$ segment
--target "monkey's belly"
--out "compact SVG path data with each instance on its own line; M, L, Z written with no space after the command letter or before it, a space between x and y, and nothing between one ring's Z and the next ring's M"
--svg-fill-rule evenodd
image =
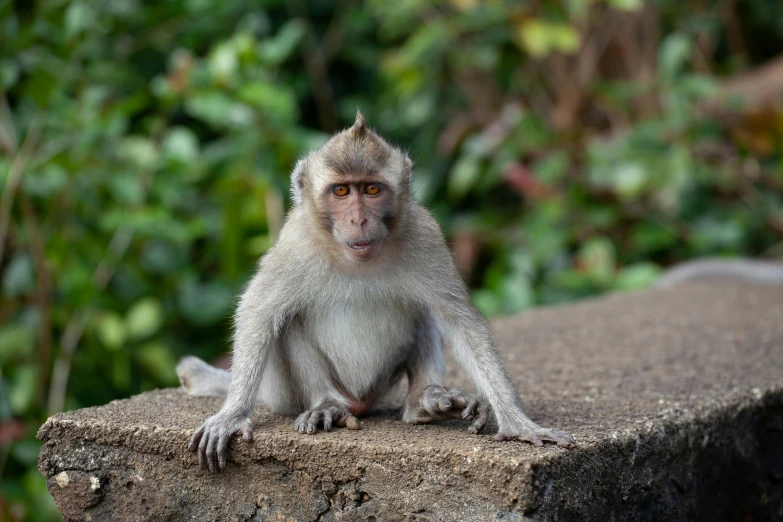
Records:
M399 304L372 300L321 308L322 313L305 316L304 326L309 338L314 340L318 348L331 363L343 388L354 397L362 398L370 391L384 385L395 369L406 355L406 351L412 344L414 335L415 315Z

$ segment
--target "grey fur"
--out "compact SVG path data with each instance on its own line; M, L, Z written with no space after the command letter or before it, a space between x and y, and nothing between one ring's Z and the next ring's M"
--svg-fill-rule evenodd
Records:
M346 393L355 398L382 395L397 383L401 367L409 375L409 395L403 411L403 420L416 423L422 395L427 386L440 385L444 371L442 344L448 342L477 386L480 400L490 403L499 425L497 438L526 440L539 445L546 439L568 447L574 440L566 433L539 427L524 414L519 396L504 370L489 324L473 305L437 223L430 213L411 199L408 190L411 163L407 156L365 127L364 119L357 116L357 123L297 163L292 178L294 205L275 245L260 261L259 268L241 297L235 316L233 366L224 406L195 433L188 447L198 452L201 465L216 471L225 467L225 450L231 435L240 430L248 441L252 436L250 417L254 402L260 401L273 411L301 415L296 428L302 430L316 420L334 415L349 416ZM355 158L357 141L372 143L371 162L381 180L391 188L396 200L395 226L390 230L377 257L365 263L347 260L330 234L318 225L318 196L338 174L330 169L342 151L350 151L352 166L365 161ZM225 389L226 374L208 371L191 359L182 360L177 370L190 393L214 395ZM464 402L466 395L452 389L448 393Z

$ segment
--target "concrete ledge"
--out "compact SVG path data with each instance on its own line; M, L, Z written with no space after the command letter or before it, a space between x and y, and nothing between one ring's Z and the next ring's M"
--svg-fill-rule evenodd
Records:
M488 434L472 437L459 422L417 427L403 425L391 411L364 418L361 431L340 430L310 437L293 432L293 420L256 410L254 444L234 442L228 471L217 476L202 472L185 446L190 433L222 404L220 400L188 397L176 389L153 391L122 401L52 416L37 434L44 443L38 464L63 515L70 520L584 520L778 520L783 518L783 289L715 282L619 295L536 311L493 323L510 373L521 391L528 415L541 423L570 430L579 446L571 451L492 441ZM463 383L465 378L451 365L452 383Z

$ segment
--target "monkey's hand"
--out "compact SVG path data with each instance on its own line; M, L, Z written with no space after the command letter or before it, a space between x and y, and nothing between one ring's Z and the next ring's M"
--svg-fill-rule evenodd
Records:
M522 422L513 428L501 427L493 439L497 441L514 440L529 442L536 446L544 446L544 441L553 442L562 447L569 448L575 444L574 438L568 433L564 431L541 427L531 421L527 420L526 422Z
M490 409L488 405L480 400L474 395L460 388L448 388L438 385L431 385L425 388L419 400L418 408L404 412L404 421L411 423L418 424L444 420L459 419L473 421L468 429L469 433L479 433L487 423Z
M207 419L194 433L189 441L188 448L191 452L197 452L201 469L208 469L212 472L222 471L226 465L226 450L231 437L236 433L241 432L244 441L251 442L253 438L251 419L248 415L236 414L221 411Z
M333 426L340 427L346 427L352 430L357 430L360 426L357 418L349 412L347 408L331 400L326 400L314 409L308 410L298 416L295 423L295 429L300 433L315 434L320 425L324 431L331 431Z

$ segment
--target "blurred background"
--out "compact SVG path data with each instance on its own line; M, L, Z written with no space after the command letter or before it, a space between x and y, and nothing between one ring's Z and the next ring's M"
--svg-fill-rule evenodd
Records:
M288 177L295 158L351 122L358 106L381 133L410 150L415 163L415 192L440 220L477 305L488 316L517 313L531 307L650 285L664 267L690 258L723 255L781 258L783 250L783 2L776 0L452 0L448 1L182 0L144 2L140 0L0 1L0 521L59 519L37 468L37 427L54 412L99 404L177 382L173 369L179 356L194 353L210 361L229 350L231 305L257 260L273 242L289 206Z

